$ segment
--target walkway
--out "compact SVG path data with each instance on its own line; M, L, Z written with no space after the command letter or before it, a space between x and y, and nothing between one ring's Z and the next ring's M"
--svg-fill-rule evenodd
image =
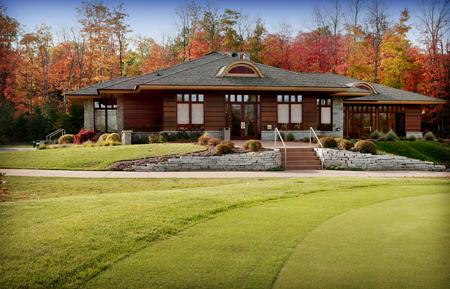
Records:
M264 171L260 172L238 171L207 171L185 172L142 172L120 171L80 171L58 170L42 170L20 169L0 169L0 173L6 173L7 176L23 176L46 177L67 177L90 178L238 178L269 178L273 177L284 178L315 177L366 177L389 178L406 177L410 178L415 177L450 177L450 172L405 171L348 171L326 170L320 170L296 171L292 170L275 172Z

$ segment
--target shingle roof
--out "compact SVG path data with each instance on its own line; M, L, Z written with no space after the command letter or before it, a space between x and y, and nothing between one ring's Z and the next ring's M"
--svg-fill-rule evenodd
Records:
M237 59L214 52L203 57L166 68L136 77L122 77L81 89L67 94L69 96L74 96L99 95L98 90L135 90L141 85L170 86L220 86L224 87L228 86L232 87L237 86L262 87L294 87L328 88L350 88L347 92L367 92L367 91L347 85L359 81L359 80L334 74L324 73L297 73L257 63L254 63L266 78L252 77L220 77L216 76L219 70L224 67L235 61ZM346 100L371 101L440 101L437 99L422 95L388 87L377 84L372 84L379 93L366 96L352 98Z

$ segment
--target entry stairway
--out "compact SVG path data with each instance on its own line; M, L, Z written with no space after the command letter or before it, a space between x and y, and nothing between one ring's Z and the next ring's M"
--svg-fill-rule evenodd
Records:
M286 170L322 170L321 162L319 158L316 154L313 148L310 147L306 148L286 148L287 160L287 166L285 162L286 158L284 148L279 149L282 157L282 167Z

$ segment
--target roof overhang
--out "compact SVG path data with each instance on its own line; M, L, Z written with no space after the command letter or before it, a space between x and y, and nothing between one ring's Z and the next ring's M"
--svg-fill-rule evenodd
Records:
M407 104L424 105L437 105L444 104L447 102L445 101L358 101L344 100L344 104L370 104L368 105L377 104L385 104L389 105L394 104L403 105Z
M361 92L338 92L330 95L333 96L352 97L367 96L371 94L370 92L365 93Z

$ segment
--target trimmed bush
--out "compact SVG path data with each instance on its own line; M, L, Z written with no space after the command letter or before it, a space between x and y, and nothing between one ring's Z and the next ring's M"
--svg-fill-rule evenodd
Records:
M316 136L320 139L321 139L325 137L329 137L326 135L322 135L320 134ZM312 142L317 143L317 139L313 134L312 139L313 137Z
M410 135L408 138L409 141L416 141L416 139L417 139L415 135Z
M218 144L215 148L215 152L219 154L227 154L231 153L233 149L228 145L224 144Z
M295 139L295 137L293 133L291 132L289 132L286 136L286 140L289 141L294 141Z
M424 135L424 139L426 140L433 141L436 139L435 135L430 131L428 132Z
M208 143L208 145L216 146L222 142L222 140L218 138L211 138Z
M100 145L104 143L104 141L105 143L107 139L110 134L108 133L104 133L106 134L102 134L98 139L97 144L101 144Z
M113 133L109 135L106 140L108 142L120 142L121 140L120 136L118 135L120 134L114 133Z
M390 130L386 135L386 140L389 141L394 141L394 143L397 139L397 135L396 134L393 130Z
M74 141L74 136L71 134L67 134L62 136L58 139L58 144L71 143L75 142Z
M235 147L235 143L230 140L225 140L220 143L228 146L230 146L230 148L234 149Z
M337 147L337 142L331 137L324 137L320 139L320 141L322 144L324 148L332 148ZM320 145L318 142L317 147L320 147Z
M96 142L98 137L95 131L87 129L82 128L79 133L74 136L74 143L77 144L82 144L88 141L95 142Z
M338 143L338 147L345 150L349 150L353 147L353 143L351 141L347 140L343 139L345 140L342 140L342 141Z
M364 153L368 153L375 154L377 153L377 149L376 145L372 142L367 140L360 140L362 141L358 141L355 145L355 147L359 152Z
M381 137L381 135L379 131L377 130L376 130L372 132L371 137L373 139L377 139Z
M260 141L256 140L247 140L243 145L243 149L253 151L260 151L262 147L262 145Z

